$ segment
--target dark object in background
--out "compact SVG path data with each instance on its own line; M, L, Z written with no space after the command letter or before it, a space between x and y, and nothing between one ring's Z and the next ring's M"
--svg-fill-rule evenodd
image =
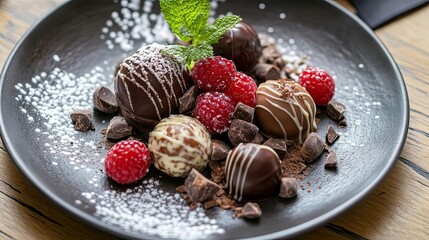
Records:
M429 0L351 0L351 2L357 10L357 15L373 29L377 28L391 20L424 4L428 4Z

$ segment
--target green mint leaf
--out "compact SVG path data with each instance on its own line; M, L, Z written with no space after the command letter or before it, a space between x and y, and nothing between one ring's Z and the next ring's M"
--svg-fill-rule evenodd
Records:
M197 45L189 45L186 49L184 54L185 58L185 60L189 69L192 69L193 65L198 61L208 57L213 56L213 47L209 44L208 44L204 42Z
M185 41L189 41L189 39L197 35L200 31L206 24L209 16L210 8L210 0L160 0L161 10L166 20L169 24L172 30L181 40Z
M237 24L242 20L239 16L233 15L229 15L231 16L225 16L221 18L217 18L211 26L213 26L206 30L211 33L207 36L205 36L206 42L210 44L212 44L217 43L224 33L233 27Z

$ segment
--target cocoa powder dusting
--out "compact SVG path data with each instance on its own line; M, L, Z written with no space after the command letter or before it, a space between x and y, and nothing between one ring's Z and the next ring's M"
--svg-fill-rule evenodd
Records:
M281 164L283 175L282 174L283 177L296 178L299 180L303 178L302 174L305 169L307 169L307 167L305 164L303 159L302 159L300 151L301 151L301 146L295 143L289 146L288 147L288 151L286 155L283 159Z

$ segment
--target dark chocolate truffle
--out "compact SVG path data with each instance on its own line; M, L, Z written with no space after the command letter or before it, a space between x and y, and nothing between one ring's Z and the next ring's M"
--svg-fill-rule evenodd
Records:
M179 98L184 94L187 89L187 84L191 81L188 69L175 58L162 54L161 50L165 47L158 44L152 44L141 48L131 56L125 59L120 65L115 81L115 90L119 106L122 114L129 124L140 130L149 127L153 127L163 118L167 117L171 114L178 113L179 107Z
M293 81L288 81L281 79L276 81L272 80L267 81L259 86L257 90L257 101L255 109L255 119L262 132L272 138L282 138L286 140L290 140L302 143L310 133L317 130L317 126L315 120L316 110L316 106L312 98L306 90L300 85Z
M240 22L234 27L227 31L219 41L219 42L213 45L214 55L219 55L226 58L231 60L235 63L237 70L242 72L249 73L253 70L254 66L258 63L259 59L262 54L262 49L260 41L258 36L255 30L250 26L244 22Z
M253 200L260 200L268 198L276 194L278 194L282 176L281 163L275 151L269 147L251 143L242 143L228 153L225 170L226 182L226 188L228 189L228 193L235 199L239 201L244 199Z

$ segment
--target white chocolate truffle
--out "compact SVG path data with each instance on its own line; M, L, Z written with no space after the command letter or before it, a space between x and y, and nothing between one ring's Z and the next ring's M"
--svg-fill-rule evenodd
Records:
M203 170L207 165L211 151L211 136L206 129L197 119L183 115L171 115L170 117L162 119L155 127L153 131L149 134L148 149L150 150L155 167L166 174L173 177L186 177L193 168L199 171Z

